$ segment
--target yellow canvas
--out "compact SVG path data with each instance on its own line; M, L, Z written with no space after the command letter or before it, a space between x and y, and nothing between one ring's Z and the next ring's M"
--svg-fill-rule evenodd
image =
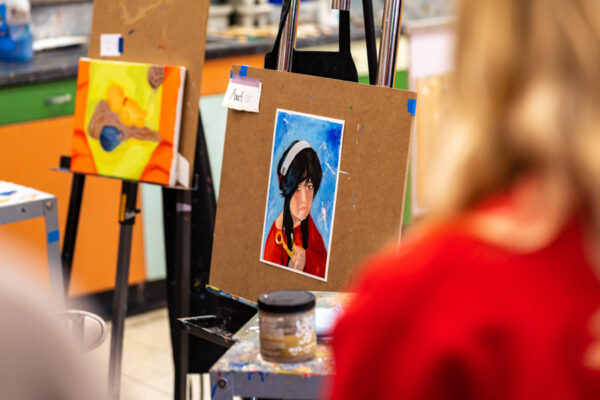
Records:
M185 71L183 67L111 61L82 58L79 63L74 134L72 148L71 169L76 172L95 174L131 180L150 182L173 186L176 178L175 166L177 153Z

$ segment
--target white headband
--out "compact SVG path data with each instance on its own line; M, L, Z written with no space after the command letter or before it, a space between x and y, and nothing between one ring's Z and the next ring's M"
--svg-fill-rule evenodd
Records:
M309 143L305 141L297 141L291 148L287 154L285 159L281 167L280 171L281 175L285 175L289 168L292 162L299 152L303 150L311 147Z

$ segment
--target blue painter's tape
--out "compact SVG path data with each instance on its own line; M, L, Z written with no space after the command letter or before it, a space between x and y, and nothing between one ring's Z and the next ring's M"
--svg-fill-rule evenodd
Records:
M121 36L119 39L119 53L123 53L123 39Z
M50 243L54 243L59 241L59 232L58 230L54 230L54 231L48 233L47 238L47 242Z
M416 115L416 110L417 100L415 99L409 99L407 103L407 112L414 116Z
M240 73L239 75L243 77L246 77L247 75L248 66L246 65L242 65L240 68Z
M233 78L233 74L234 75L232 70L230 70L230 78Z

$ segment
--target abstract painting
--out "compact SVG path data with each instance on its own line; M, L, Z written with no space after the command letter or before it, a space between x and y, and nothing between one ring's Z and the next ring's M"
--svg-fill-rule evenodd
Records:
M176 166L185 73L185 67L101 60L82 58L79 63L76 98L74 132L72 144L71 171L174 186L176 182Z
M341 155L344 121L325 117L278 109L276 113L273 143L269 176L269 182L260 260L268 264L325 281L327 276L335 207L340 159Z

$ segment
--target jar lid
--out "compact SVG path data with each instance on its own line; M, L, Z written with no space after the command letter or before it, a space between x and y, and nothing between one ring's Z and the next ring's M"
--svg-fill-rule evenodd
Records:
M275 313L288 313L306 311L310 310L316 306L315 297L311 292L296 290L280 290L261 294L258 299L258 309L263 311Z

